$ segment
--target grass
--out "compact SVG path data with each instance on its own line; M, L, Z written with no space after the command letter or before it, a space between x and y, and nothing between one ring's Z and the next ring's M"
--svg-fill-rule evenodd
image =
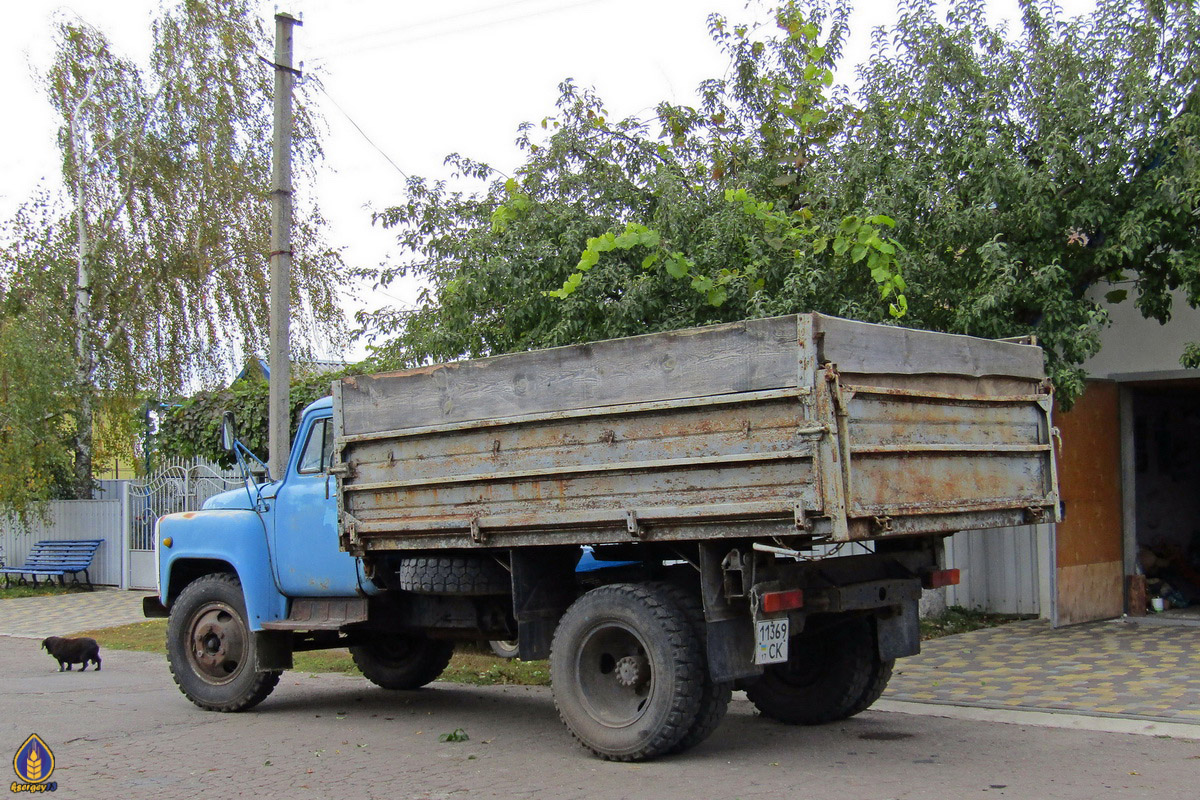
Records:
M0 583L0 600L33 597L37 596L69 594L80 592L90 592L86 584L80 584L73 582L68 583L64 586L60 586L56 581L52 583L41 579L38 586L34 587L32 583L22 584L13 583L6 589Z
M444 681L476 685L549 685L549 667L547 661L528 661L499 659L484 647L469 643L459 643L450 664L440 678ZM103 648L149 652L165 655L166 619L158 619L121 626L80 632L76 635L93 637ZM943 615L920 621L922 639L931 639L1004 624L1020 619L1017 615L993 614L951 605ZM358 674L348 650L336 649L296 653L294 659L294 669L301 672Z
M920 621L921 639L926 640L1002 625L1024 618L1020 615L999 614L967 609L960 606L950 606L943 614Z
M445 681L478 685L549 685L549 664L544 661L526 661L500 659L478 646L460 643L448 667L440 678ZM84 631L73 635L93 637L103 648L149 652L165 655L166 619L158 619L116 627ZM312 673L358 673L347 649L337 649L295 653L293 670Z

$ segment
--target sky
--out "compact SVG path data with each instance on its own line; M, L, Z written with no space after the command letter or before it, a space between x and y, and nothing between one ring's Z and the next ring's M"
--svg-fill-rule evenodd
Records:
M513 143L519 124L552 114L558 83L569 76L582 86L595 87L614 116L649 115L660 100L692 104L699 81L724 74L726 62L708 37L707 15L718 11L734 21L757 21L764 16L757 0L746 10L746 0L449 0L439 3L388 0L294 0L261 4L264 21L280 10L303 18L295 33L295 57L305 71L319 70L327 94L319 97L327 127L325 167L318 186L319 203L331 224L329 242L343 246L347 263L367 266L401 258L392 234L372 225L370 211L396 204L403 198L404 174L445 178L444 156L455 151L510 172L521 160ZM0 105L10 117L0 128L0 216L7 216L44 181L56 186L59 154L55 146L56 121L33 76L51 63L53 22L60 15L80 18L106 33L117 51L143 62L150 46L149 21L158 4L153 0L30 0L9 4L0 34ZM895 2L858 2L852 21L847 63L865 59L871 28L895 20ZM347 307L412 304L419 287L413 281L346 301ZM996 18L1015 18L1015 1L991 3ZM1070 14L1090 9L1093 0L1066 0L1061 3ZM357 345L341 356L359 358L365 350Z

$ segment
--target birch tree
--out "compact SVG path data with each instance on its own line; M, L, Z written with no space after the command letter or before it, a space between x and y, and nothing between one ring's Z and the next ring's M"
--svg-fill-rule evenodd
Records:
M174 392L191 382L213 383L232 360L263 349L267 334L270 151L272 71L258 56L272 51L256 5L240 0L185 0L163 11L152 25L153 53L146 67L116 53L102 32L74 19L59 23L56 58L44 78L47 94L61 121L59 135L66 209L55 224L71 231L70 270L57 269L67 282L53 297L50 310L68 333L73 404L70 429L74 495L87 498L92 488L94 419L98 398ZM303 193L321 156L319 122L306 102L308 87L301 83L294 128L294 181L298 190L292 291L294 340L302 346L342 328L335 293L342 280L340 256L322 240L323 221L314 201ZM10 287L32 280L10 261Z

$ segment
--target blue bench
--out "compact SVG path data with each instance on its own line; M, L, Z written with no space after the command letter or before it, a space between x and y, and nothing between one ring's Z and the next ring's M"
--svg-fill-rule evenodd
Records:
M9 588L11 575L17 575L19 584L25 583L25 575L31 576L34 586L38 586L38 576L51 578L58 576L60 585L65 585L65 574L73 574L78 584L78 573L82 572L90 589L94 589L88 571L96 552L104 540L42 540L34 544L23 566L0 567L0 573L5 575L5 588Z

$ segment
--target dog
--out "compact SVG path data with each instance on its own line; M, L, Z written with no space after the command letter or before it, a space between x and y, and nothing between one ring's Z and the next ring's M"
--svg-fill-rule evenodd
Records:
M99 644L92 638L68 638L52 636L43 640L42 647L59 662L59 671L71 671L73 663L81 663L81 671L85 671L89 662L94 662L96 672L101 670L101 660L99 654Z

